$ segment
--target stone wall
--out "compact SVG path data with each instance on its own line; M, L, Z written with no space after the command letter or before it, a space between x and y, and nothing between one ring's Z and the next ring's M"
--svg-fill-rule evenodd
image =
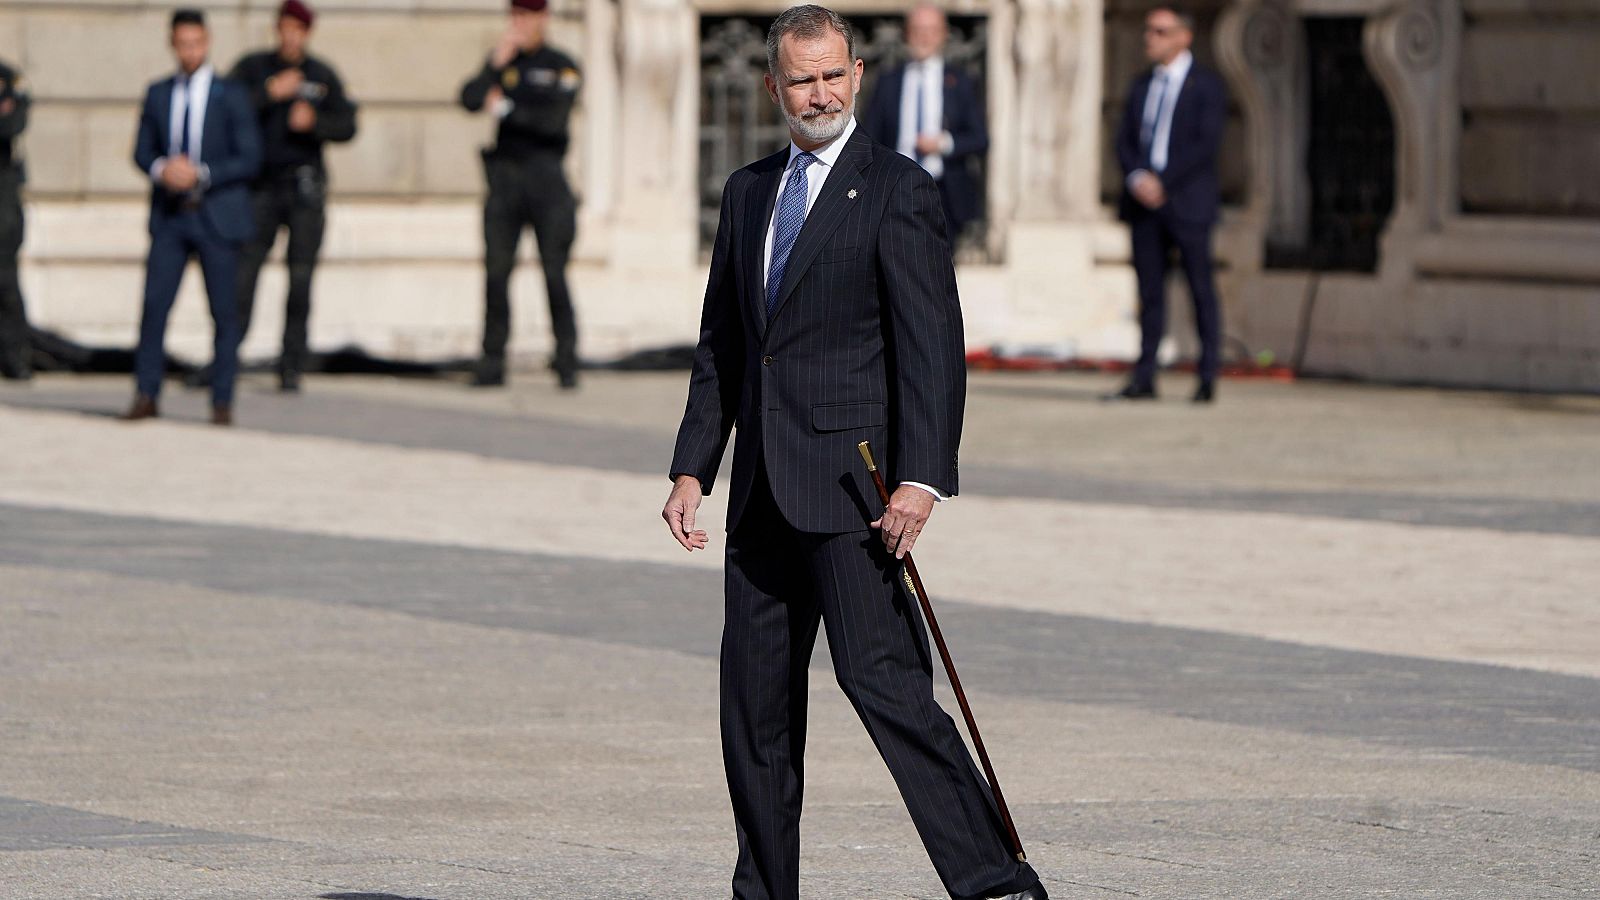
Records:
M1600 116L1600 2L1535 2L1508 0L1471 0L1463 4L1466 20L1463 35L1461 85L1462 114L1460 203L1464 212L1526 215L1600 217Z

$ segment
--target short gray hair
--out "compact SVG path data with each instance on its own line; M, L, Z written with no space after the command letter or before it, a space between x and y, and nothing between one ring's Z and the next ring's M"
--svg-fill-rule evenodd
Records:
M802 39L818 39L831 31L845 37L849 59L853 63L856 58L854 33L847 21L837 13L822 6L807 4L790 7L778 16L768 31L766 45L769 73L777 77L779 48L783 38L789 34Z

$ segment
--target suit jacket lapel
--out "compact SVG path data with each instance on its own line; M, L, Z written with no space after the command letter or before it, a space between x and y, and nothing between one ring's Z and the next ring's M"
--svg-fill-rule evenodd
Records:
M154 106L153 113L160 128L161 142L159 155L166 156L175 149L172 144L173 126L171 119L173 103L177 83L175 77L164 82L163 89L153 91Z
M870 163L873 151L870 138L858 127L843 150L799 233L786 265L783 282L771 318L776 319L782 312L800 279L827 239L854 207L860 190L866 184L860 170Z
M766 310L763 269L766 236L773 212L779 185L788 156L787 147L782 153L768 158L768 164L760 174L747 200L745 229L743 233L742 262L745 270L743 282L746 287L745 303L759 334L764 335L766 326Z
M220 139L220 128L213 127L222 112L222 86L219 74L214 73L209 88L201 139L200 160L205 160L216 155L207 152L207 148L213 145L214 140Z

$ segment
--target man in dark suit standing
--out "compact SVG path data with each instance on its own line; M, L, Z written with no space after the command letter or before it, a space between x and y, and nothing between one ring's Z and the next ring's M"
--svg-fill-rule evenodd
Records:
M1140 302L1141 351L1130 383L1107 399L1129 400L1154 399L1158 349L1166 330L1165 284L1171 251L1178 250L1194 304L1196 325L1201 345L1195 403L1213 402L1220 359L1220 311L1213 276L1211 232L1219 211L1217 158L1226 116L1226 90L1219 76L1196 63L1190 51L1194 30L1193 16L1171 6L1158 6L1147 15L1143 36L1147 58L1156 66L1133 81L1116 140L1118 158L1125 175L1119 215L1129 224Z
M725 187L688 398L670 471L675 483L662 514L674 536L688 551L706 547L710 538L694 524L703 493L710 491L732 429L738 428L730 490L721 676L722 747L740 846L732 893L741 900L795 900L799 894L798 860L808 666L819 623L825 623L837 677L889 767L943 884L954 898L1045 898L1034 871L1009 851L995 808L954 724L934 700L930 651L921 618L896 577L897 559L911 549L938 499L955 494L965 385L961 312L937 188L927 172L855 128L853 107L863 71L849 27L836 13L813 5L782 12L769 31L767 89L789 124L791 146L732 174ZM887 510L881 507L855 447L864 438L873 442L894 492Z
M164 340L167 320L190 255L199 257L215 327L212 390L212 423L231 426L237 363L238 327L236 292L240 247L255 231L248 186L262 165L261 143L247 89L218 77L207 60L210 37L201 11L180 9L171 16L171 43L180 72L152 84L146 94L136 136L134 162L152 181L149 249L139 341L135 360L136 396L124 419L137 420L156 416L165 363Z
M930 4L920 4L907 13L905 24L909 63L881 73L860 125L869 135L919 163L935 179L941 194L951 245L956 243L967 224L981 217L981 191L974 165L988 149L988 135L983 101L973 79L959 67L948 65L942 55L950 33L944 11Z

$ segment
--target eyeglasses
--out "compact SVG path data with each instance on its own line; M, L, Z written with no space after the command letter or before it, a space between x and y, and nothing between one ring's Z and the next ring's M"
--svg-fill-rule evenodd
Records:
M1161 37L1173 33L1176 29L1172 27L1146 26L1144 30L1144 34Z

